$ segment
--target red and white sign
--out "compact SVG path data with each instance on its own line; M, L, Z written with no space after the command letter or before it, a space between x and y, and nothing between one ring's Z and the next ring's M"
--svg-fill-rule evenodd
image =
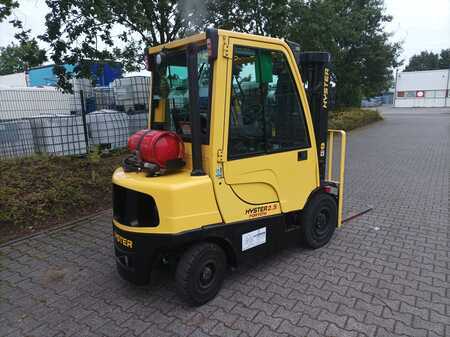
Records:
M416 91L416 97L422 98L423 96L424 98L424 91Z

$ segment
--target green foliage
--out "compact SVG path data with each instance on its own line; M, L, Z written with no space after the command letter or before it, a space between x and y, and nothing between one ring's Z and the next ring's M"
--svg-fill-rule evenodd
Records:
M49 44L51 49L51 59L56 64L77 64L77 77L90 77L89 60L118 61L122 63L126 71L142 69L143 65L143 48L173 40L183 35L186 30L185 19L186 12L181 12L184 3L178 1L138 0L81 0L77 1L69 0L45 0L51 12L46 15L46 33L40 38ZM69 76L61 66L56 69L59 80L59 86L65 89L70 89L70 85L67 80Z
M0 0L0 22L1 22L11 15L14 9L19 7L19 4L17 0Z
M103 209L111 208L111 176L115 168L119 166L124 155L120 152L106 157L87 158L38 156L34 157L0 161L0 170L2 174L2 187L0 191L0 226L3 238L14 236L24 232L29 232L31 226L34 231L67 221L70 221Z
M384 119L381 116L378 111L369 109L351 108L346 108L335 111L330 114L329 121L329 129L339 129L347 131L373 123Z
M303 50L331 51L334 72L337 78L336 105L341 106L358 106L362 96L369 97L377 94L387 89L392 82L392 68L399 66L397 61L401 49L399 44L389 42L390 34L386 33L383 27L385 23L389 22L393 19L384 13L384 0L366 0L362 1L350 0L315 0L306 2L298 2L292 17L293 24L289 38L300 43Z
M12 43L6 47L0 47L0 75L9 74L24 71L26 66L33 67L43 64L47 59L45 54L45 50L40 49L36 40L34 39L21 41L18 43L20 44Z
M286 37L291 26L289 20L289 14L292 9L291 4L299 1L278 0L280 1L266 0L245 0L241 1L231 0L227 1L213 0L206 1L207 8L206 15L203 20L203 25L214 25L215 27L260 35L269 35L281 37ZM199 31L205 27L199 26Z
M450 48L446 49L441 50L440 54L439 63L439 68L441 69L445 69L450 68Z
M101 159L102 158L101 155L102 155L101 150L101 146L99 145L97 145L89 152L88 157L89 161L93 163L98 163Z
M441 50L440 54L426 51L423 51L419 54L414 55L410 58L409 63L406 67L404 71L418 71L429 70L446 69L450 68L450 48Z
M362 96L370 97L388 89L393 79L392 70L401 64L397 61L401 49L399 43L393 43L389 41L390 35L384 31L384 24L393 19L385 13L383 0L296 0L292 1L284 0L279 1L263 0L225 1L209 0L208 5L207 17L201 22L213 24L217 27L252 33L282 37L299 42L303 50L331 51L334 69L333 70L337 76L337 92L336 102L338 106L352 106L359 105Z
M208 26L264 35L283 37L300 43L303 50L331 51L338 82L337 93L337 104L341 106L359 105L362 96L370 97L387 89L392 82L392 68L401 65L397 61L401 45L389 41L390 35L384 31L384 25L393 19L385 13L383 0L226 0L208 0L204 1L184 0L163 1L99 0L45 0L51 11L46 17L47 32L41 38L51 45L52 59L56 64L71 63L80 65L78 76L89 77L89 68L82 65L85 59L104 60L113 59L123 63L127 71L142 67L142 51L144 47L164 43L197 31L202 31ZM56 69L62 87L67 89L67 75L62 67ZM117 47L117 38L123 47ZM115 34L110 33L114 25Z
M10 74L12 73L24 71L26 66L32 67L40 65L47 60L45 50L39 48L36 39L30 37L31 30L25 30L21 21L15 18L8 21L19 31L14 35L18 43L11 43L5 47L0 47L0 75ZM0 0L0 23L12 15L13 11L19 7L18 1L10 0Z

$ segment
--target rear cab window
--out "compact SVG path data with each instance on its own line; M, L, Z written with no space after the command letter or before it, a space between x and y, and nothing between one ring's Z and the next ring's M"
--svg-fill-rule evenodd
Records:
M180 135L184 141L191 142L191 128L189 98L188 75L188 71L186 49L173 50L165 51L166 57L161 67L152 72L153 77L152 90L152 109L151 113L152 119L152 128L173 131ZM198 74L198 101L201 124L201 136L203 144L209 144L210 104L210 97L211 71L206 46L201 46L198 50L197 54Z

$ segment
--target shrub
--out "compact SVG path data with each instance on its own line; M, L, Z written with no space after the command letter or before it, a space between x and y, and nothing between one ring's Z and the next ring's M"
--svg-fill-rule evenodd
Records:
M342 129L347 131L355 129L383 119L379 112L375 110L367 109L353 108L349 108L344 110L338 110L330 113L329 120L329 129Z
M119 166L124 154L120 152L102 156L92 155L83 158L71 157L58 157L36 156L27 158L0 160L0 170L2 179L0 191L0 225L3 240L25 233L31 232L78 218L111 207L111 177L115 168Z

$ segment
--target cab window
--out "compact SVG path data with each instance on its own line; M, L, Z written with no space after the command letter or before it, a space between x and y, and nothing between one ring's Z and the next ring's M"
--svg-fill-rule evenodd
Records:
M152 128L174 131L182 137L187 142L191 142L191 128L189 98L188 77L188 68L187 64L186 49L167 52L165 63L160 67L159 72L155 71L154 76L152 98ZM209 140L210 101L209 96L210 90L211 74L206 47L201 47L197 53L198 75L198 99L201 127L202 144L208 144ZM160 115L160 121L155 117Z
M303 110L291 71L285 56L282 52L248 47L235 46L233 59L229 133L228 157L232 159L309 147L309 142Z

